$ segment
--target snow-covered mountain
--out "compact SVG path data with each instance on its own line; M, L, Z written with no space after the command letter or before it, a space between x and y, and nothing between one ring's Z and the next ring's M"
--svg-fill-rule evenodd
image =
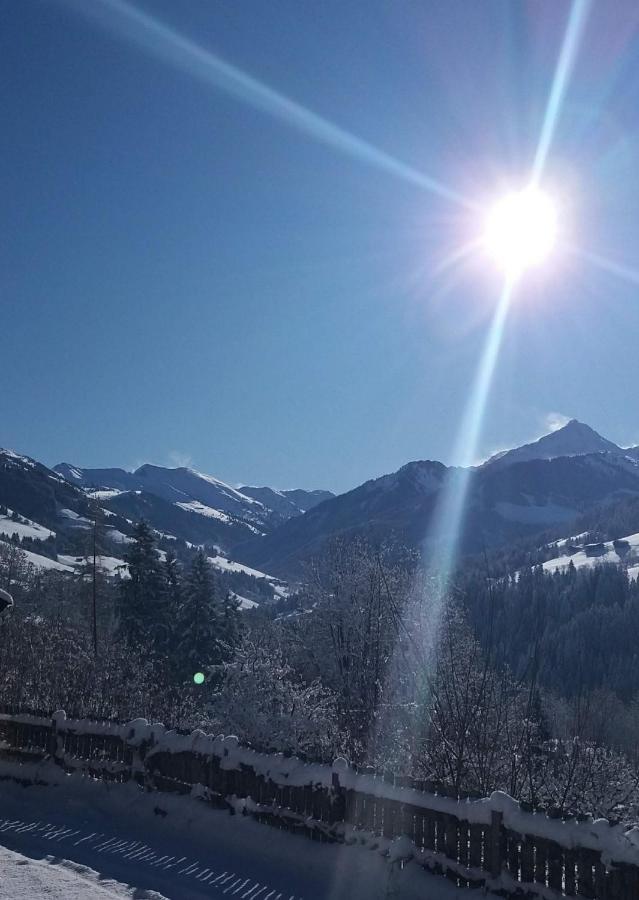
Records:
M69 509L77 513L82 502L87 506L86 497L57 473L33 459L8 449L0 449L0 504L41 525L55 529L59 519L60 509Z
M32 458L4 449L0 453L0 552L9 553L13 545L18 544L27 562L39 571L52 570L71 574L82 570L86 563L84 558L64 554L65 545L78 546L83 543L82 534L92 527L90 499L85 492L69 483L60 475ZM131 522L106 510L101 528L102 538L116 548L129 539L127 533L133 531ZM122 560L113 556L99 557L99 566L110 575L124 567Z
M194 545L207 545L213 553L209 560L225 580L225 588L236 592L242 608L250 608L267 601L270 594L274 600L287 594L286 584L279 579L231 560L219 551L262 531L247 520L207 505L193 496L196 492L205 500L244 513L245 507L258 517L266 519L269 513L258 500L247 497L216 479L187 470L164 470L148 466L133 474L120 469L82 470L74 466L62 465L55 471L28 457L9 450L0 450L0 555L7 561L18 547L20 558L39 572L54 572L76 576L85 573L91 553L93 523L96 506L100 511L98 568L108 577L129 577L123 557L137 521L144 518L155 530L155 538L161 546L157 551L161 560L169 547L182 555L182 563L186 564Z
M460 472L435 461L415 461L336 497L325 491L278 491L268 487L234 487L214 477L191 469L144 465L132 473L118 468L84 469L64 462L51 470L35 461L7 450L0 453L0 509L0 523L9 529L14 510L21 516L16 532L23 531L27 540L39 534L89 527L90 501L97 502L105 510L111 535L125 542L137 520L144 519L161 535L208 546L212 552L263 572L285 577L301 572L301 562L320 552L327 542L337 536L367 535L375 540L395 539L415 547L438 541L429 528L447 485ZM498 455L483 465L469 470L464 528L460 545L462 552L475 552L569 522L596 504L639 493L639 448L623 449L575 419L562 428L534 442Z
M331 491L319 490L308 491L301 489L279 491L269 487L262 487L244 486L239 489L242 493L259 501L275 512L279 513L286 519L299 515L311 509L320 503L335 496Z
M252 517L259 520L267 515L265 507L257 500L241 493L229 485L213 477L185 467L169 468L146 464L131 472L116 468L83 468L62 462L53 469L72 483L84 489L99 490L146 491L173 503L182 503L197 500L204 506L232 514Z
M626 451L600 435L589 426L573 419L559 429L543 436L535 441L513 449L497 453L485 462L484 466L498 466L503 467L514 463L537 459L552 459L564 456L575 456L606 452L617 453L623 455Z
M131 472L116 468L83 468L62 462L54 468L57 473L86 492L98 497L106 508L134 520L144 518L157 529L195 543L213 544L224 550L258 535L269 533L288 519L297 516L323 500L333 496L330 492L294 490L281 492L267 487L237 489L215 477L186 467L170 468L146 464Z
M574 421L537 442L509 452L470 472L464 526L460 541L461 552L478 552L563 523L569 523L591 506L629 494L639 494L639 460L633 450L624 450L580 423ZM248 564L279 574L300 572L300 563L319 552L332 538L365 535L377 540L393 537L412 546L421 546L425 540L432 545L438 539L429 529L447 482L458 471L434 462L415 462L325 502L301 516L290 520L269 535L254 539L234 549L235 557Z

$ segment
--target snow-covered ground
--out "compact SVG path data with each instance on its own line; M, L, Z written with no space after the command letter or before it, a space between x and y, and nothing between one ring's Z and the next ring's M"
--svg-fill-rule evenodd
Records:
M274 580L273 576L245 565L228 559L220 555L213 557L208 557L208 561L213 567L226 572L240 572L258 578L264 578L269 581Z
M115 528L109 527L107 534L108 538L113 541L117 543L128 544L133 542L133 538L125 534L119 530Z
M68 776L63 786L24 788L10 781L3 782L0 815L0 887L0 898L19 900L43 898L100 900L110 897L133 897L142 900L203 900L227 894L237 900L377 900L392 897L408 900L468 900L470 892L458 889L442 877L431 875L412 862L403 869L391 864L376 851L360 847L323 844L261 824L248 817L212 809L199 800L170 794L146 793L132 784L109 785L76 776Z
M184 501L176 502L175 505L188 512L192 512L207 517L217 519L225 523L230 523L231 519L229 515L221 511L206 505L197 500Z
M99 489L101 490L87 491L88 496L94 499L105 500L111 499L120 495L126 491L118 489Z
M96 561L97 566L106 576L128 575L128 565L120 558L108 556L97 556ZM92 556L73 556L60 554L57 559L65 565L72 567L78 570L82 570L92 565L93 560Z
M140 891L135 887L117 882L112 879L104 878L95 870L49 854L41 859L34 859L14 852L0 846L0 899L5 900L29 900L40 897L50 900L111 900L111 898L138 898L146 900L165 900L160 894L150 891Z
M24 554L28 563L40 570L45 570L52 569L69 573L75 570L67 564L62 563L45 556L24 549L19 547L20 551ZM4 541L0 541L0 544L3 544L7 547L12 546Z
M92 525L91 520L82 516L70 509L63 508L59 510L59 515L69 521L66 523L73 527L87 528Z
M208 561L212 566L220 571L234 573L243 573L259 579L264 579L271 584L276 595L280 597L287 597L289 593L288 585L283 581L273 576L248 566L228 559L220 555L212 557L208 557Z
M259 606L258 602L249 598L244 597L232 591L231 593L232 598L238 601L240 611L241 610L247 610L255 608Z
M26 562L41 571L54 570L71 574L86 569L92 562L92 557L59 554L56 561L46 556L19 547L20 552L24 555ZM127 565L122 559L109 556L98 556L97 561L98 567L108 576L122 575L127 577L128 571ZM10 545L4 541L0 540L0 544L10 548Z
M577 568L591 568L605 563L616 564L628 563L628 574L631 579L636 579L639 573L639 532L625 537L617 541L604 542L600 545L584 545L572 554L565 553L545 562L542 567L548 572L563 571L572 563ZM557 547L565 548L571 539L567 539L557 543ZM583 534L575 537L583 539Z
M0 535L4 535L11 537L16 533L20 538L27 537L39 540L46 540L50 537L55 537L55 532L31 520L21 517L23 522L16 522L12 520L11 515L14 510L9 510L7 515L0 515Z

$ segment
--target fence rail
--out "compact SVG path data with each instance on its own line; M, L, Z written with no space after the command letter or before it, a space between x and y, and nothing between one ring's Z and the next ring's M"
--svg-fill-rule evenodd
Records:
M252 815L259 820L324 841L362 841L382 847L399 837L410 839L413 858L427 868L442 873L463 887L487 886L507 897L582 897L591 900L639 900L639 840L629 831L601 820L565 820L523 810L514 800L498 793L482 800L460 799L423 789L429 785L386 773L358 772L341 759L332 766L313 764L279 754L263 754L240 746L235 738L194 733L187 736L138 719L125 725L67 719L63 712L50 717L0 712L0 758L24 764L52 761L67 771L114 782L134 781L147 791L193 793L212 804ZM26 783L36 780L31 767L25 765L18 777Z

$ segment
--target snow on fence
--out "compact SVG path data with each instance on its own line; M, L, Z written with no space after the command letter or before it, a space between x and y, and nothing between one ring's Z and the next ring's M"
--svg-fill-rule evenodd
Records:
M54 761L63 771L116 782L134 781L147 791L187 793L202 800L320 840L360 843L384 852L394 861L414 860L426 868L446 875L462 887L487 887L507 897L581 897L593 900L639 900L639 828L628 829L586 816L568 819L527 811L501 791L483 799L452 797L429 783L351 766L342 758L331 766L309 763L280 754L264 754L240 745L236 737L207 735L199 730L187 735L141 719L125 724L67 719L63 711L51 717L0 711L0 758L20 763ZM27 783L44 780L32 770L12 767L12 775Z

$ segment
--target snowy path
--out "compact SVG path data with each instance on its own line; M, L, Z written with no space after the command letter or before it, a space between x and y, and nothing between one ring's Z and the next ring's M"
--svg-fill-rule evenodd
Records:
M225 897L241 900L368 900L394 897L409 900L469 900L470 892L459 890L441 877L428 875L416 864L392 873L388 863L372 850L317 843L258 823L249 818L213 810L187 798L146 794L126 785L109 789L102 785L69 784L69 788L25 787L0 781L0 899L41 897L95 900L129 897L138 900L205 900ZM159 802L163 808L163 815L154 814Z
M134 888L109 880L102 879L98 872L52 857L42 860L34 860L0 847L0 899L5 900L30 900L34 898L45 897L49 900L128 900L166 900L154 892L139 892Z
M168 897L183 897L188 900L228 895L239 900L299 900L286 884L290 880L284 870L275 884L265 882L262 870L256 878L256 870L248 860L213 849L203 858L197 858L192 854L169 853L165 838L164 846L122 835L122 831L112 834L74 827L79 823L64 824L20 818L0 819L0 844L33 859L44 859L49 863L65 862L70 874L73 870L69 863L92 869L109 879L152 890ZM11 898L13 894L4 892L0 883L0 898ZM121 892L109 894L103 896L123 896Z

